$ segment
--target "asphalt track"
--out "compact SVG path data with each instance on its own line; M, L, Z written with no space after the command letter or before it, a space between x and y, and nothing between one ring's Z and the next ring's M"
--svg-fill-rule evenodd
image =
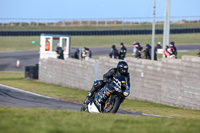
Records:
M36 51L30 51L6 52L0 52L0 71L23 71L25 70L25 66L33 66L36 64L38 64L39 58L39 51L35 50ZM90 48L94 57L97 56L108 56L109 50L110 52L110 47L101 47L97 48ZM200 44L194 44L196 45L189 44L187 45L178 45L176 46L179 52L180 51L187 51L196 50L200 49ZM132 53L133 49L133 47L127 47L127 53ZM17 59L20 59L20 67L16 67L16 63ZM70 51L71 51L71 55L76 49L72 48ZM119 50L119 47L118 48Z
M81 105L81 104L74 103L66 101L59 100L49 97L26 91L11 87L0 84L0 106L14 107L31 108L38 108L57 109L64 109L74 111L79 111L80 113ZM118 110L118 114L134 115L141 116L152 116L163 117L159 115L147 114L143 113L133 112L122 110Z

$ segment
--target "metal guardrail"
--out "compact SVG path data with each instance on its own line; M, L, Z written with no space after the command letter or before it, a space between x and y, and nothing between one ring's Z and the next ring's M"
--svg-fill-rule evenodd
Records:
M44 33L47 34L59 34L63 35L80 36L93 36L110 35L130 35L147 34L152 34L152 29L124 29L122 30L82 30L64 31L0 31L0 36L39 36ZM200 28L173 28L175 29L170 29L170 34L176 34L193 33L200 33ZM155 34L163 34L163 29L156 29L155 32Z

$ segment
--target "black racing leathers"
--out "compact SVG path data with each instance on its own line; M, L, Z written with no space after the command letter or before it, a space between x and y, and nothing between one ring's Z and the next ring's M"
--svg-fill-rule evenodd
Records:
M105 82L109 82L112 81L113 77L119 76L123 76L127 78L127 84L130 89L130 78L129 73L128 73L124 75L123 75L117 71L117 68L113 68L108 71L108 72L103 75L103 80L99 80L95 81L87 97L92 97L92 96L96 90L100 88L101 87L102 87L107 83Z
M123 75L120 73L119 72L118 70L117 72L117 68L113 68L108 71L108 72L103 75L103 79L105 83L107 81L112 81L113 77L119 76L123 76L127 78L127 84L130 89L130 77L128 71L127 74Z

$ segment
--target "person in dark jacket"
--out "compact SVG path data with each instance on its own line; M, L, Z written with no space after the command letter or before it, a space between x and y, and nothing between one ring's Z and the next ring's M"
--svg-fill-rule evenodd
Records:
M150 59L151 61L151 48L150 44L146 44L145 54L146 58L146 59Z
M140 54L139 49L141 49L140 43L138 42L134 42L133 47L134 47L134 51L133 54L135 57L136 58L140 58Z
M125 60L124 59L126 55L127 50L123 43L121 43L120 46L121 48L119 54L119 59Z
M170 43L170 47L172 51L175 56L176 59L177 57L177 50L173 41L171 42Z
M74 57L75 59L79 59L79 50L78 47L74 53Z
M112 45L112 46L111 50L109 54L110 58L117 59L118 55L118 50L117 50L115 45Z
M62 47L57 47L57 51L56 49L57 55L58 60L59 59L63 59L64 61L64 56Z
M103 75L103 80L95 80L93 85L89 93L88 94L87 98L90 99L93 95L95 91L101 87L103 87L106 83L110 83L112 81L113 77L119 76L123 76L127 78L127 84L130 89L130 77L128 71L128 64L124 61L119 61L117 65L117 68L113 68L108 71L108 72Z

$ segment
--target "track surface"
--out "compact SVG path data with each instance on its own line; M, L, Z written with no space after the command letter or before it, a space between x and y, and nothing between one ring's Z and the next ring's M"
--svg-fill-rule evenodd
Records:
M81 104L78 104L70 102L59 100L48 97L34 93L26 91L11 87L0 84L0 106L16 107L33 108L39 108L58 109L65 109L75 111L80 111L81 107ZM122 110L118 110L118 112L116 113L130 115L149 116L157 116L161 117L163 116L148 114L133 112Z
M36 64L38 64L39 58L39 51L19 51L17 52L0 52L0 71L23 71L25 70L25 66L33 66ZM90 48L94 57L97 56L108 56L109 51L110 53L110 48L108 47L102 47L100 48ZM182 50L190 51L191 50L196 50L200 49L200 44L195 45L189 44L191 45L178 45L176 46L179 51ZM133 49L133 47L127 47L127 49L128 53L132 53ZM16 67L16 63L17 59L20 59L20 67L18 68ZM76 49L71 49L71 52L72 54L75 50ZM119 50L119 47L118 48Z

